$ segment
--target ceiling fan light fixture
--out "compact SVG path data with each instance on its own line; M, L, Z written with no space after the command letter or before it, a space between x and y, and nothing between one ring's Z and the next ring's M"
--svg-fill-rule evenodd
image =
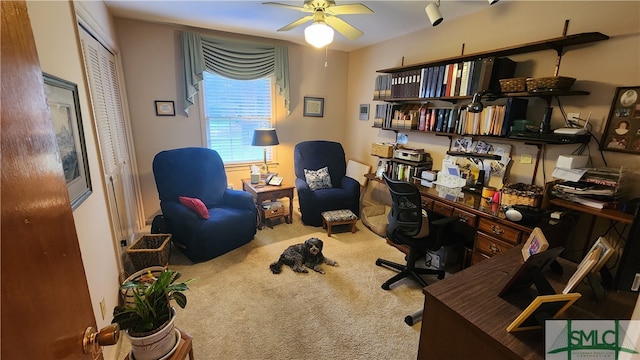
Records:
M439 6L440 1L438 0L438 1L430 3L426 6L425 11L432 25L432 26L436 26L442 22L443 21L443 17L440 11Z
M304 32L306 42L317 48L321 48L329 44L333 41L334 33L333 29L323 22L315 22L306 28Z

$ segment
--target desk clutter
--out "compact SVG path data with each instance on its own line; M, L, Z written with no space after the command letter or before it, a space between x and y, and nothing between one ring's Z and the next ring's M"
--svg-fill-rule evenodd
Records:
M552 195L562 199L578 203L587 206L599 209L617 209L621 207L629 193L628 180L628 173L624 167L619 168L614 168L558 169L557 168L553 175L562 179L552 187Z

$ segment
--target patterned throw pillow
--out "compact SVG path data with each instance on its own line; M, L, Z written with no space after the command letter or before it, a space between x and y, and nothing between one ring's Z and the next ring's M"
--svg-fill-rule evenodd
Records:
M328 167L324 167L317 170L312 170L304 169L305 177L306 181L309 186L309 188L313 191L321 189L325 189L332 188L331 178L328 171Z
M181 196L179 198L179 202L199 215L200 218L205 219L209 219L209 215L208 210L204 203L200 199Z

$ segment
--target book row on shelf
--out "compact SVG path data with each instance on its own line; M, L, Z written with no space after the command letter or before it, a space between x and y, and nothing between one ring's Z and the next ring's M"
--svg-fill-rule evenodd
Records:
M420 179L423 171L431 170L432 166L432 162L424 162L413 164L402 163L392 160L394 159L380 159L378 165L378 169L380 169L390 178L396 180L407 181L409 182L415 179Z
M511 78L514 74L516 62L504 57L487 57L479 59L426 67L377 76L374 91L374 98L379 100L391 98L427 98L469 96L477 92L488 91L499 92L500 88L499 79Z
M486 105L480 113L469 112L465 107L438 107L427 104L377 104L374 119L374 127L413 130L429 132L453 133L461 135L474 135L507 136L514 120L521 119L526 119L528 100L519 98L508 98L505 105Z

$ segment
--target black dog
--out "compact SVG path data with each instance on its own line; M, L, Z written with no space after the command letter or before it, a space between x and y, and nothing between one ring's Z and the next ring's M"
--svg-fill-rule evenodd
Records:
M322 274L325 273L320 266L321 264L325 263L331 266L338 266L338 263L325 257L322 253L323 244L322 240L315 238L311 238L302 243L293 245L288 247L281 255L278 261L271 264L270 268L273 274L277 274L281 273L283 264L291 267L295 272L308 273L307 267Z

